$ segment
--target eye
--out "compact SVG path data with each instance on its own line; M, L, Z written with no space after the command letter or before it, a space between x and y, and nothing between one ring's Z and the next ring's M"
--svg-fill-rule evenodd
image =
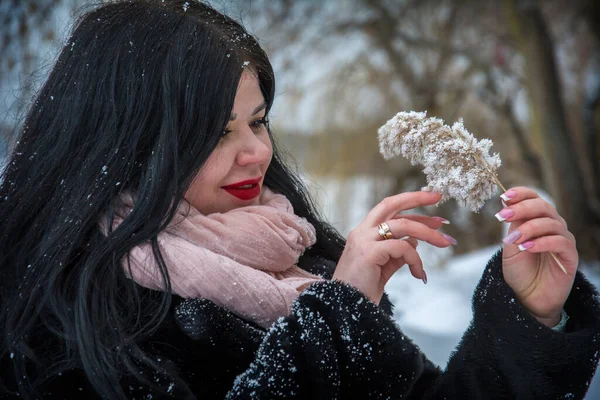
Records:
M263 119L256 120L251 123L251 127L256 130L260 129L264 127L267 127L269 123L268 119L265 117L261 118Z
M225 138L228 134L232 132L232 130L230 130L226 128L227 129L224 129L221 135L221 139Z

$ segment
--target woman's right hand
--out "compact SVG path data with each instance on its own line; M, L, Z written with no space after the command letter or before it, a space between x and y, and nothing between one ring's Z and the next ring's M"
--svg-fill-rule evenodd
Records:
M348 283L359 290L373 301L378 304L382 296L385 285L392 275L405 264L408 264L412 275L426 282L426 275L419 255L416 250L418 240L424 241L438 247L446 247L457 243L453 238L436 230L442 225L441 218L397 213L421 206L433 205L441 201L441 194L421 191L404 193L386 198L373 208L364 219L348 236L345 248L334 272L333 279ZM378 225L384 222L388 224L393 236L392 239L386 240L380 235Z

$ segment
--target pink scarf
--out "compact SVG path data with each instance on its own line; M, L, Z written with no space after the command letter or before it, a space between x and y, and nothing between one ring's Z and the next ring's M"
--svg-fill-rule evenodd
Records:
M286 197L264 188L260 198L260 205L238 208L225 213L202 214L185 201L180 202L175 216L165 231L158 234L158 242L169 273L172 292L184 298L206 298L239 316L267 328L280 317L290 314L292 303L303 289L320 278L300 268L296 264L305 250L316 242L315 229L308 221L295 215L291 204ZM140 285L154 290L164 290L158 267L149 244L143 244L130 250L131 270L130 276L126 258L121 261L127 275ZM121 194L122 207L118 208L113 225L115 230L131 210L135 202L130 194ZM101 223L102 231L106 234L106 226Z

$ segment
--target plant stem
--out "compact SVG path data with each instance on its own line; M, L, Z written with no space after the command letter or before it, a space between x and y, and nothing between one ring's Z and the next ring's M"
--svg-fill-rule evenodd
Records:
M557 257L553 252L549 252L550 254L559 266L564 273L568 275L568 274L565 268ZM506 190L502 184L500 182L493 172L488 170L488 171L492 173L492 175L499 186L506 192ZM487 168L487 166L483 165Z
M500 188L505 192L508 190L502 185L502 184L494 172L488 164L477 154L475 154L476 159L480 162L487 171L489 173L490 173L493 178ZM568 274L565 268L557 257L553 252L549 252L552 257L556 262L564 273L568 275Z
M502 184L499 180L496 174L490 166L481 158L479 154L475 153L473 155L476 159L492 177L498 186L506 193L507 190ZM565 268L557 257L553 252L549 252L550 254L559 266L564 273L568 275L568 274ZM453 130L449 130L450 136L454 136L455 138L459 138L459 140L464 140L464 138L457 134Z
M505 192L508 190L502 185L498 178L491 168L483 161L479 155L476 155L476 157L481 163L487 171L489 173L490 173L493 178L499 187Z
M555 254L552 252L550 252L550 254L554 259L561 269L565 274L568 274L566 270Z

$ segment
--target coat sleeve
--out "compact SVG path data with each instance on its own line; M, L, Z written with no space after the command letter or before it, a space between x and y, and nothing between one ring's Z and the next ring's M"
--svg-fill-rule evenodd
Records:
M252 398L269 399L298 398L335 399L360 398L400 398L412 388L419 376L439 374L438 370L425 358L419 350L399 329L395 322L382 310L354 288L337 281L323 281L313 284L304 290L294 304L291 315L281 319L272 326L261 343L254 360L246 371L236 378L233 389L228 394L227 399L248 399Z
M600 314L595 290L579 272L565 308L570 317L565 333L557 332L538 323L514 298L514 294L502 279L500 251L488 264L473 298L474 319L450 360L446 371L442 371L431 363L403 333L391 318L351 286L333 281L315 283L303 292L295 303L292 315L281 319L267 332L249 368L236 378L233 389L228 393L228 399L267 398L389 398L422 399L464 398L481 399L512 398L583 398L594 372L600 349Z
M597 291L586 279L581 272L577 272L573 287L564 308L569 317L564 331L560 332L542 325L516 300L514 292L504 281L501 266L502 254L500 250L489 262L474 294L473 301L474 318L456 351L450 359L445 373L431 383L430 387L422 396L428 399L440 399L449 395L453 398L580 399L584 397L598 364L600 352L600 310Z

